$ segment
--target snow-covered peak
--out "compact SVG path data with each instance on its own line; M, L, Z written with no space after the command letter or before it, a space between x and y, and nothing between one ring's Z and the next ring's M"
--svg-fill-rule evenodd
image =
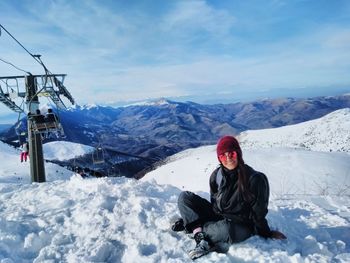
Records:
M97 104L87 104L83 106L85 107L84 108L88 110L91 109L99 107Z
M164 98L163 98L161 99L160 99L156 101L153 102L153 105L165 105L172 104L172 102Z
M250 148L283 147L291 147L307 149L315 151L327 151L350 152L350 108L345 108L333 112L318 119L313 120L293 125L276 128L260 130L252 130L244 132L238 137L243 147Z
M74 111L78 109L81 109L81 106L80 105L76 103L77 104L72 105L68 107L67 106L67 111Z
M104 107L96 104L91 103L91 104L80 105L76 104L73 105L67 108L68 111L81 110L89 110L98 108L102 107Z
M173 104L176 102L173 102L167 99L163 98L158 98L160 99L155 99L143 101L137 102L130 104L124 106L124 107L135 106L157 106Z

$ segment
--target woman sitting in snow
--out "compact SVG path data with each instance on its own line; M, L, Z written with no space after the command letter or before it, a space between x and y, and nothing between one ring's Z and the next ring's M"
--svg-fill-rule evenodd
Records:
M220 165L212 174L210 178L210 190L211 202L189 191L185 191L180 194L178 201L178 206L182 219L176 222L172 227L174 231L180 231L186 229L187 232L194 234L194 238L196 242L196 247L189 252L190 259L195 259L204 255L212 251L227 251L229 244L240 242L245 240L254 235L258 235L265 238L286 239L286 236L282 232L270 230L266 217L268 212L269 190L268 180L264 174L255 170L244 163L241 149L237 140L231 136L225 136L218 141L217 148L217 155Z

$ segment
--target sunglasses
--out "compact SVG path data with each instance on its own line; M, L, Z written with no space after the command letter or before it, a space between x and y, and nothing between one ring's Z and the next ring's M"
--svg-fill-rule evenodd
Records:
M223 154L221 154L219 155L219 159L222 163L223 162L227 161L227 158L233 159L237 159L237 155L236 151L230 151L232 152L227 152Z

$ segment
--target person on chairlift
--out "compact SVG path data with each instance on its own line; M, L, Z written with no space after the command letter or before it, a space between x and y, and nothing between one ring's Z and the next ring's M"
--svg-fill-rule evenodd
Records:
M35 112L35 114L29 113L28 116L32 118L33 121L37 124L43 124L45 122L44 115L42 115L40 110L38 108Z
M48 123L52 123L57 121L57 117L56 115L51 108L49 108L44 118L45 118L45 122Z

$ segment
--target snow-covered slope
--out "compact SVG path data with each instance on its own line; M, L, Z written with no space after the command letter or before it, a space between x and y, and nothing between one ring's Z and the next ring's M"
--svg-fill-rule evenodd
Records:
M350 152L350 108L345 108L333 112L321 118L298 124L271 129L258 130L254 130L243 132L240 137L241 144L249 148L274 147L291 147L304 148L315 151L331 151Z
M61 181L39 184L8 184L0 183L0 262L121 262L125 263L144 262L171 262L175 263L191 262L186 252L194 246L194 241L186 236L184 232L176 233L169 230L170 222L178 216L177 207L177 197L181 190L172 186L158 185L152 182L145 182L122 178L83 179L74 175L67 181ZM196 261L199 262L349 262L350 256L348 228L350 216L349 199L344 198L316 197L318 196L298 198L292 197L273 199L270 205L268 219L272 228L282 230L288 237L287 241L264 240L258 237L253 237L239 244L231 245L227 254L212 253Z
M349 155L346 153L338 153L316 152L290 148L272 148L250 149L243 147L243 157L246 163L255 169L265 173L270 181L271 193L279 196L291 194L299 194L320 195L329 194L336 195L341 194L350 195L350 166ZM208 181L210 176L213 171L219 164L216 157L215 146L207 146L189 150L176 154L168 159L168 163L149 173L145 176L143 180L154 180L158 183L163 184L170 184L184 190L209 192L209 185Z
M30 176L30 166L29 161L21 163L20 160L20 150L9 146L0 141L0 158L1 162L0 169L0 182L19 182L28 183L31 181ZM60 141L55 142L51 142L43 145L44 155L45 159L50 160L54 159L63 160L70 159L90 152L95 149L92 147L75 143ZM46 177L46 181L65 180L71 177L73 173L55 164L49 163L45 163Z
M45 159L51 160L55 159L61 161L71 159L75 157L90 153L94 151L93 147L81 144L64 141L53 141L55 142L50 142L43 145L44 155L45 153Z
M20 151L1 142L0 143L0 158L1 162L0 167L0 183L6 183L4 182L13 183L30 183L31 180L30 175L30 168L29 161L21 163L20 160ZM45 163L46 175L46 181L52 181L65 179L65 180L72 176L72 172L55 164L49 163Z

